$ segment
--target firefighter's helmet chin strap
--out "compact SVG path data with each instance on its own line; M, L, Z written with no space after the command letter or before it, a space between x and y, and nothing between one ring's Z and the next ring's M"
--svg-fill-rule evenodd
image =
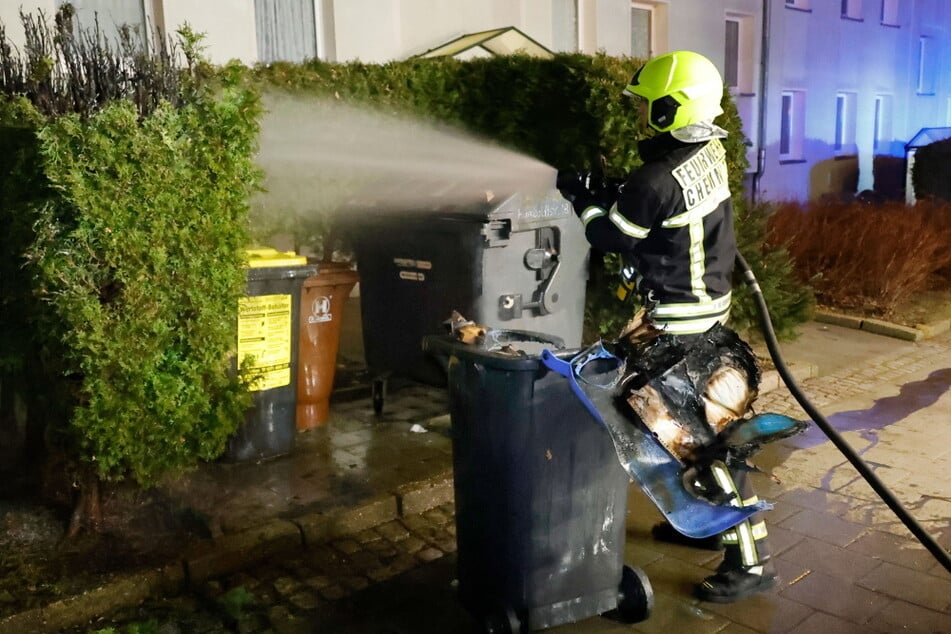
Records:
M760 325L773 363L789 390L802 408L871 486L878 495L913 534L946 569L951 573L951 555L938 544L936 540L922 528L872 470L805 396L795 381L780 354L778 343L761 289L750 267L741 254L737 251L736 262L743 275L745 283L751 291L756 305Z

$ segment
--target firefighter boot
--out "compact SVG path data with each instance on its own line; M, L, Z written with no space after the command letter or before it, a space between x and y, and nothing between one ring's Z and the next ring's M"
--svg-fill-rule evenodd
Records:
M740 546L727 543L725 547L725 557L715 574L707 578L696 587L696 595L700 600L716 603L731 603L770 589L775 585L777 579L774 566L769 558L758 557L755 564L744 564Z

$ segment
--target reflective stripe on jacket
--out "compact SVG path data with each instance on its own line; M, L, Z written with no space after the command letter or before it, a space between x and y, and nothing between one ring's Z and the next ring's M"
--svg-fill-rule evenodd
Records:
M650 293L658 303L651 316L655 324L674 334L691 334L705 331L715 323L726 323L730 309L733 267L736 249L730 193L727 177L726 153L719 139L693 144L680 142L667 133L642 142L639 147L644 164L633 172L621 189L617 203L608 211L593 206L582 214L588 240L596 250L621 254L625 263L633 265L642 277L641 290Z

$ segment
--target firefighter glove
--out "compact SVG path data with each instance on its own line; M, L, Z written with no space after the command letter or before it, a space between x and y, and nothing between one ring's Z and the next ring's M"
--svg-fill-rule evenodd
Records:
M571 202L575 211L579 216L592 207L596 207L608 212L617 200L619 189L609 184L597 183L593 183L594 187L582 191L577 194Z

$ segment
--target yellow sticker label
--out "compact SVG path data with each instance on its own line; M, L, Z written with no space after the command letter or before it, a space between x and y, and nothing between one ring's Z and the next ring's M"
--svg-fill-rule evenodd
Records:
M251 357L253 364L248 372L254 380L250 390L256 391L276 388L289 385L291 381L290 364L291 360L292 322L292 295L281 294L248 297L239 299L238 322L238 348L237 361L239 369L246 357Z

